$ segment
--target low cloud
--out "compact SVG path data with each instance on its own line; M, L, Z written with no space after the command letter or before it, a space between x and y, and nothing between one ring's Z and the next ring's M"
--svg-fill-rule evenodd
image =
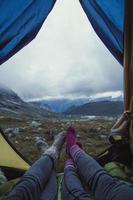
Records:
M5 84L15 90L21 97L26 99L49 96L53 97L62 96L66 97L71 96L88 96L96 93L100 93L108 91L113 91L122 90L123 69L104 46L93 30L89 22L78 1L72 0L58 0L53 10L44 24L36 39L7 62L0 67L0 78L2 83Z

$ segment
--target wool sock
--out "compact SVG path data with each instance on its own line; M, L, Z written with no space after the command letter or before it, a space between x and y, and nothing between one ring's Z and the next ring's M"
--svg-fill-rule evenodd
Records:
M70 158L68 158L65 163L65 169L69 167L75 168L75 166L73 160Z
M74 128L73 127L69 127L67 131L66 139L67 143L66 149L68 154L70 153L70 148L71 150L72 146L77 145L81 148L82 148L82 145L78 140L76 136L76 132Z
M64 132L62 132L55 136L54 142L53 142L52 146L48 149L46 151L44 154L44 155L48 155L54 159L55 160L59 157L60 151L65 141L66 136L66 132L62 131Z
M45 152L49 147L49 146L45 140L44 138L40 137L36 137L36 145L38 150L41 155L45 153Z

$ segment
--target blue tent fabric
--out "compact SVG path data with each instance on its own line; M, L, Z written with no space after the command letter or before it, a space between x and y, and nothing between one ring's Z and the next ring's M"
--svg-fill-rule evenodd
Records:
M98 35L109 50L119 62L123 65L123 61L124 43L124 29L125 9L125 0L79 0L88 18L97 34Z
M22 48L27 45L30 41L32 41L40 29L43 23L55 4L56 0L12 0L14 1L8 0L0 0L0 64L4 63L7 60Z

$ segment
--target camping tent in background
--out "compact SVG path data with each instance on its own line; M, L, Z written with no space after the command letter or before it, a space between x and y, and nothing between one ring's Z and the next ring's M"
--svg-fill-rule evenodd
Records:
M133 22L133 12L132 14L133 6L133 1L131 0L89 0L79 0L84 10L94 29L103 42L110 51L114 56L124 67L124 72L125 76L124 80L125 90L124 92L125 96L125 111L123 115L116 125L112 128L112 136L114 140L117 138L121 139L121 137L116 137L115 138L116 134L120 134L123 130L129 132L130 130L130 136L131 148L133 151L133 121L132 123L133 115ZM6 0L0 0L0 11L1 15L0 22L0 64L4 63L7 60L17 52L23 47L27 45L36 35L41 27L44 21L54 6L55 0L16 0L12 1ZM21 169L27 169L28 165L22 157L19 158L17 164L15 163L10 167L10 160L8 156L3 158L2 152L0 150L0 166L5 167L13 168L14 164L14 169L18 168L21 161ZM16 153L8 141L1 134L0 143L5 143L4 148L7 148L7 152L11 148L12 154L14 151L14 158L16 158Z
M28 170L31 164L20 152L18 152L6 137L3 132L4 131L0 130L0 147L1 151L0 152L0 166L3 170L8 178L8 180L13 179L20 176L27 170Z

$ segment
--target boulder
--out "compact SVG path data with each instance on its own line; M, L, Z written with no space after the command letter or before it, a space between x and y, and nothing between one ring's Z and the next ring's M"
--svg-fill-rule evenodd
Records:
M8 128L4 130L4 133L8 135L10 137L14 136L23 132L24 132L25 128L17 127L13 128Z
M36 121L32 121L30 125L31 128L37 128L41 126L41 123Z
M14 128L13 133L14 134L16 135L20 133L20 132L19 128Z
M43 128L39 127L40 128L37 128L36 132L42 134L44 132Z
M5 135L6 134L9 134L13 132L14 128L8 128L4 130Z
M91 128L90 127L89 132L95 133L99 133L101 130L100 126L99 128Z
M26 135L25 140L30 140L30 138L31 137L27 136Z
M107 136L105 135L100 135L101 139L106 140L107 138Z

